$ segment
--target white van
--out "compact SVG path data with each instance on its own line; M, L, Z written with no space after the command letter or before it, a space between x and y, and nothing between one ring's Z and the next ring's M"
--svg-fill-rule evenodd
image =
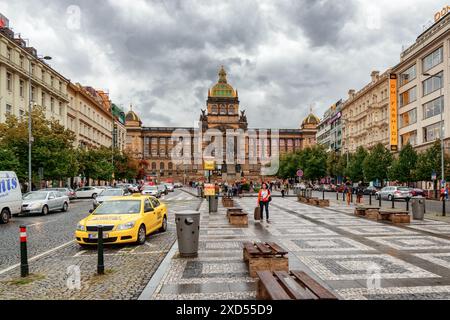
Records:
M0 223L8 223L10 218L14 215L18 215L21 211L22 207L22 194L19 182L17 176L14 172L6 171L0 171Z

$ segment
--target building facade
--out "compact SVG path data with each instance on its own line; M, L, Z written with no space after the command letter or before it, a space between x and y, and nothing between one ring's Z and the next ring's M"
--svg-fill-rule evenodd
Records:
M256 163L252 160L257 156L261 159L281 156L286 153L302 149L316 144L316 135L319 119L311 113L304 120L299 129L281 129L276 132L269 130L249 128L245 111L240 109L240 103L237 91L228 82L226 73L223 67L219 70L219 80L208 92L206 108L201 110L198 128L150 127L142 126L142 122L136 113L131 109L126 115L127 139L127 149L138 159L146 160L149 164L146 171L147 177L185 182L192 180L198 180L205 177L202 160L205 151L216 138L222 138L223 144L212 152L212 156L216 158L216 170L212 174L215 181L235 181L244 178L248 180L256 180L261 179L261 168L268 164L263 160ZM190 163L179 164L174 161L172 151L181 140L188 146ZM179 136L173 134L178 131L184 132L185 136L178 140Z
M5 25L0 28L0 122L4 122L7 114L12 114L18 117L22 116L29 110L30 100L32 106L39 105L45 107L45 113L47 118L53 118L57 120L65 127L67 127L68 97L67 88L69 84L69 80L57 72L47 64L39 57L35 48L27 46L25 40L15 35L13 31Z
M446 14L416 38L416 42L402 52L400 63L393 68L393 73L397 75L398 99L398 141L400 149L409 142L418 150L423 150L430 146L436 139L440 139L442 131L445 144L445 151L449 149L450 127L450 112L448 106L450 102L448 95L450 87L448 76L450 51L450 15Z
M384 146L389 147L389 76L390 70L388 70L381 75L378 71L371 72L371 82L358 92L353 89L349 90L349 94L348 99L342 105L341 117L342 123L342 151L351 153L355 152L358 147L362 146L369 149L381 142Z
M332 151L336 152L340 152L342 145L342 122L341 118L342 112L341 113L342 105L342 99L341 99L326 110L322 119L317 127L317 144L323 145L328 152Z

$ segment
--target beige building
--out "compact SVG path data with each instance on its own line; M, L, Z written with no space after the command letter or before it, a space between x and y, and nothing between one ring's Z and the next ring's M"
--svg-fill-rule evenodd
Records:
M441 123L445 124L444 129L445 148L449 148L450 126L450 112L448 106L450 102L448 95L450 87L448 77L450 50L450 15L445 15L417 37L416 42L401 53L401 61L392 70L397 75L398 97L398 140L400 148L409 142L419 150L425 149L437 139L441 137ZM438 77L430 77L434 74Z
M74 132L76 136L75 146L86 147L90 148L103 146L107 147L111 147L112 141L112 116L110 111L104 108L102 99L98 93L93 89L89 87L84 87L78 83L76 84L70 83L68 88L69 100L69 106L67 116L68 129Z
M377 144L381 143L387 147L389 146L389 74L390 70L388 70L381 75L378 71L371 72L371 82L362 89L356 92L354 89L349 90L349 95L348 100L343 103L342 110L342 119L343 123L342 132L342 151L353 153L360 146L370 149Z
M7 27L2 27L0 30L0 122L5 121L7 114L13 114L19 117L25 114L29 110L30 96L33 105L39 105L45 107L47 117L56 119L67 128L67 120L68 98L67 87L70 81L57 72L47 64L37 54L36 49L27 46L25 41L19 37L15 36L13 31ZM30 90L30 81L31 83L31 93Z

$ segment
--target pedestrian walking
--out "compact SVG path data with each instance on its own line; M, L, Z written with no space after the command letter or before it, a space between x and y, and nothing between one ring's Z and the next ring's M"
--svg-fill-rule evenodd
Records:
M285 185L283 185L285 184L281 185L281 193L283 199L285 195Z
M258 194L258 203L260 207L261 220L263 220L264 214L264 209L265 207L266 215L266 221L269 222L269 203L271 200L271 193L268 187L267 183L263 183L260 190Z
M358 187L357 192L357 203L360 204L364 194L364 191L362 186L361 183Z
M346 186L346 195L347 205L350 205L351 195L351 193L352 191L350 186Z

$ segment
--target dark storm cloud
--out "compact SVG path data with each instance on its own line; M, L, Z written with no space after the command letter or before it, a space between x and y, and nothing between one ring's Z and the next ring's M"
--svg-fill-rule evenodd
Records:
M412 42L421 30L421 26L435 12L426 3L407 1L409 15L405 13L402 4L394 5L388 0L379 2L350 0L287 0L281 1L232 0L219 2L206 0L135 0L131 1L49 0L18 0L5 4L3 11L17 32L24 32L39 52L53 56L52 65L72 81L110 90L112 99L127 111L131 102L146 126L191 126L205 106L208 90L217 80L217 72L221 65L226 67L229 82L238 90L242 108L246 109L250 125L254 127L298 127L311 105L315 105L314 111L320 116L327 107L341 98L345 98L349 88L362 88L370 79L369 74L374 68L382 71L398 62L401 45ZM67 10L74 5L81 10L81 29L70 29L67 24L70 15ZM371 27L368 22L379 9L381 20Z

